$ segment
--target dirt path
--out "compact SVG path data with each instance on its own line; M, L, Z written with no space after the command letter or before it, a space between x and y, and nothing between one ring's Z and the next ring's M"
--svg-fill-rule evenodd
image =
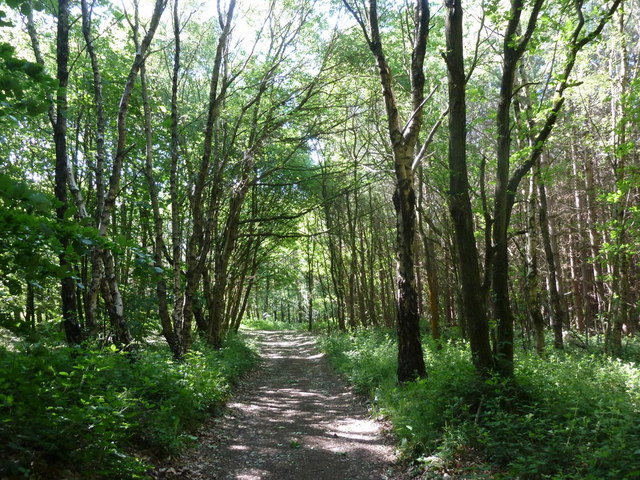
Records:
M244 381L224 415L207 423L199 434L199 446L189 451L172 467L159 470L158 478L241 480L267 479L282 480L370 480L395 478L392 466L394 460L393 449L380 431L380 425L368 418L366 410L327 364L326 359L316 350L314 337L298 332L260 332L251 333L258 342L263 362L261 368Z

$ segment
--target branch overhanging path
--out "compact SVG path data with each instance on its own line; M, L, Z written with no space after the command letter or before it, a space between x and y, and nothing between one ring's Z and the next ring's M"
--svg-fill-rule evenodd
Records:
M231 479L254 480L261 479L368 480L401 478L393 473L394 452L389 439L383 436L380 425L368 417L366 409L328 365L323 355L318 352L314 337L306 333L283 331L250 333L259 344L262 366L241 384L222 417L210 419L198 433L198 446L185 454L172 465L156 470L156 479Z

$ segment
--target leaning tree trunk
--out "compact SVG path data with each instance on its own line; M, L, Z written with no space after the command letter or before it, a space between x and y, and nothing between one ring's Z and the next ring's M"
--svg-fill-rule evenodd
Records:
M249 174L253 169L253 152L246 152L244 156L243 175L230 202L229 211L220 247L216 252L214 262L214 283L208 295L209 311L210 316L206 334L207 342L216 349L221 349L225 332L223 331L225 306L225 294L227 287L229 261L235 248L240 220L240 215L246 194L250 185Z
M231 0L226 13L225 22L219 37L210 81L207 120L203 145L203 152L190 199L192 215L192 231L188 240L185 258L186 262L185 288L183 300L182 327L182 348L185 352L190 347L192 319L197 307L194 303L195 299L195 294L199 286L210 249L210 243L207 239L205 213L205 190L213 153L213 142L216 124L219 118L222 102L225 96L228 85L224 80L224 65L227 45L236 4L235 0ZM215 333L205 330L208 339Z

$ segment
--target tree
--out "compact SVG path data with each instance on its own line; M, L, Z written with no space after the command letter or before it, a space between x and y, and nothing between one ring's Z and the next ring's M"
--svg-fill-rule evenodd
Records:
M467 79L464 69L463 38L463 12L460 0L448 0L445 5L447 9L446 24L446 38L447 44L446 61L448 69L449 107L449 152L448 156L450 185L449 196L449 207L454 227L458 266L462 285L463 313L468 330L474 364L477 370L485 374L493 368L493 361L489 341L489 331L487 314L482 292L478 253L475 239L470 197L466 155L466 95L465 91Z
M611 5L595 18L595 28L584 34L585 20L584 7L581 2L574 3L575 25L567 42L568 52L561 72L555 85L553 101L548 113L540 124L533 125L528 135L534 139L528 156L513 172L509 173L510 156L508 152L510 143L509 124L509 113L501 113L504 102L510 104L513 90L513 78L515 65L510 62L520 55L520 48L525 49L535 27L536 19L541 6L536 2L531 12L526 32L517 42L506 40L516 34L518 27L511 24L519 14L513 14L506 31L513 32L505 38L503 78L497 124L498 140L498 183L495 191L492 273L492 292L498 320L496 352L499 372L507 376L513 375L513 317L509 300L508 273L507 231L520 182L538 161L544 149L545 143L551 134L565 100L564 92L571 86L570 79L579 52L597 37L620 5L620 0L614 0ZM561 345L557 330L563 328L560 322L556 332L556 346Z
M397 311L396 326L398 334L398 380L403 383L426 375L419 331L418 297L416 289L414 244L416 229L416 200L413 165L417 140L422 124L425 93L424 61L426 53L430 15L428 1L417 0L414 8L413 33L414 42L411 57L411 112L404 126L401 121L397 97L394 91L393 76L384 52L380 31L377 0L371 0L365 5L344 0L344 4L357 22L375 59L378 69L387 118L387 128L392 150L396 183L393 197L397 220L397 230L396 249L398 257L397 282Z
M97 201L96 210L97 227L101 236L106 237L108 234L120 188L120 184L124 162L128 153L127 136L127 117L135 83L139 72L144 64L148 49L152 41L166 5L166 0L157 0L146 32L138 47L128 73L125 85L121 93L117 115L115 147L109 180L106 187L101 181L103 173L101 167L106 157L105 142L105 120L103 114L102 79L93 43L89 8L84 1L82 5L83 33L90 58L93 75L94 100L96 105L97 139L96 164ZM124 303L118 283L115 258L111 250L96 246L93 256L93 278L89 289L87 310L90 328L95 328L94 314L98 290L102 292L112 325L115 331L116 342L123 346L130 345L132 338L124 315Z
M471 334L472 349L477 368L482 371L492 367L505 376L513 376L513 362L514 320L509 291L509 230L512 212L521 181L538 160L557 120L558 114L564 102L564 92L569 86L569 80L578 52L598 35L619 4L616 0L596 21L596 27L584 36L582 32L585 22L582 3L573 5L576 18L575 27L568 40L568 51L562 71L555 86L555 97L543 122L530 122L528 136L533 140L524 161L511 172L510 166L512 154L511 117L517 68L536 29L543 1L537 0L532 4L526 26L520 25L524 2L513 0L507 20L502 48L502 65L500 71L500 89L496 120L496 182L492 215L485 208L486 224L486 255L485 278L490 280L491 306L497 322L493 361L487 356L488 330L485 313L478 314L475 309L471 310L479 318L469 319L471 325L476 325L479 331ZM468 196L469 186L464 156L460 144L465 145L464 128L466 124L463 86L468 79L463 70L461 19L462 12L460 2L448 2L447 45L447 64L449 71L450 111L450 140L451 210L457 237L460 270L473 269L478 257L473 236L473 219ZM465 311L469 312L467 305L483 310L482 299L473 297L479 286L478 276L474 270L465 281L471 284L464 295ZM475 334L480 335L474 342Z
M69 6L67 0L58 0L58 17L56 55L58 88L56 96L56 111L54 127L55 157L55 198L59 202L56 213L59 220L64 220L66 216L68 207L67 187L68 173L67 142L66 134L67 128L67 97L69 50ZM79 343L82 338L82 331L77 318L76 289L68 256L70 245L70 240L68 236L63 234L60 239L61 249L59 256L60 267L64 272L61 282L61 294L63 323L67 339L71 343Z

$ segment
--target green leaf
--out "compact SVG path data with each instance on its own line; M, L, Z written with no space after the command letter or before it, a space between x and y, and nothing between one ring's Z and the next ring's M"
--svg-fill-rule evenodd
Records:
M20 5L20 10L23 15L30 15L32 11L32 9L29 3L30 2L25 2Z
M5 281L5 283L8 288L11 295L18 295L22 293L22 285L17 280L13 279L9 279Z

